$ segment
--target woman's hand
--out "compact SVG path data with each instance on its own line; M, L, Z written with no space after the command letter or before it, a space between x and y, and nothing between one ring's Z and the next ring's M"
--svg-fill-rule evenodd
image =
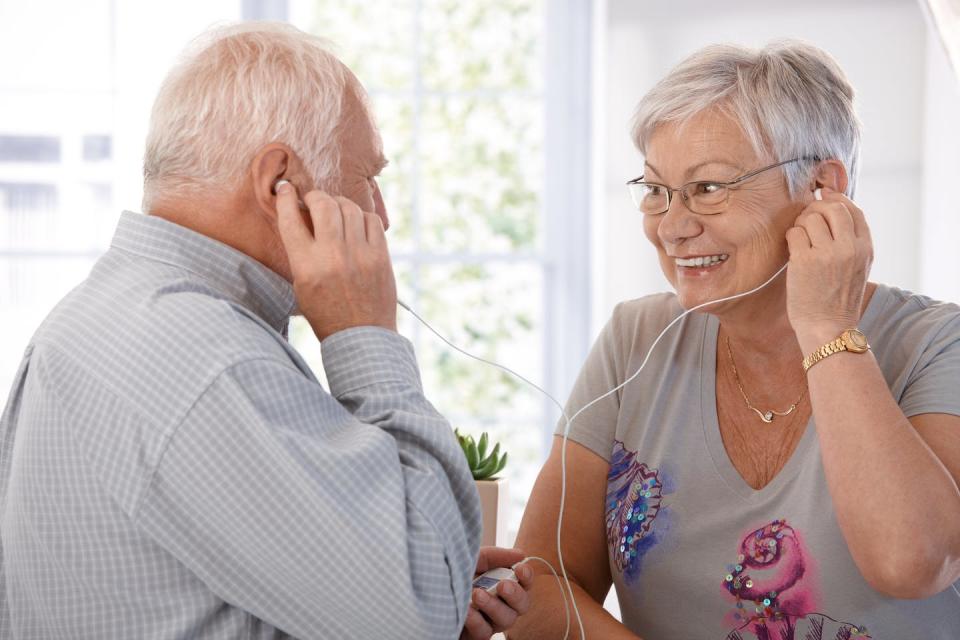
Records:
M795 224L786 234L790 257L787 273L787 313L803 350L812 350L858 324L866 284L873 256L872 239L863 213L851 200L841 193L823 188L821 200L812 201L797 218Z
M514 569L520 584L507 580L501 581L497 586L497 595L492 595L481 589L474 589L466 621L461 636L461 640L488 640L494 633L506 630L513 626L519 616L527 612L531 604L528 591L532 584L533 572L530 567L519 565ZM494 547L481 547L476 572L477 576L496 567L511 567L525 558L525 554L519 550Z

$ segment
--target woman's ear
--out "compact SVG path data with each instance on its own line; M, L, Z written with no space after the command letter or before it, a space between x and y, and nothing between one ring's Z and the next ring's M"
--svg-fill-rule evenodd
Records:
M842 162L836 159L830 159L819 162L814 171L812 190L819 188L826 188L841 193L845 193L848 185L848 175L845 167Z

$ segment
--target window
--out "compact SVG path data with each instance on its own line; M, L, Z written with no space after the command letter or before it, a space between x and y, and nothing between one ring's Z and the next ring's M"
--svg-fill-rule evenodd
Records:
M511 366L563 400L588 348L587 231L589 56L590 5L576 0L403 0L372 4L358 0L219 0L201 5L180 0L151 10L98 0L78 6L58 7L56 25L42 19L51 9L44 1L20 6L17 18L0 25L0 53L12 57L18 49L39 52L23 68L0 79L0 319L6 333L0 347L0 385L6 392L30 335L53 305L82 278L108 245L121 209L139 209L139 168L150 105L160 82L187 41L213 22L241 18L288 19L302 29L327 37L368 89L391 163L380 180L393 224L389 233L400 297L456 344L475 354ZM428 397L459 430L479 436L485 430L508 451L513 530L549 444L558 409L517 379L452 351L401 309L401 332L415 343ZM305 321L295 321L290 338L321 373L318 345ZM45 36L23 25L46 23ZM42 36L49 47L31 41Z
M113 92L110 82L106 43L113 39L107 4L92 4L84 10L65 17L82 43L74 42L43 14L51 8L37 2L30 6L20 6L0 23L0 57L18 61L0 76L0 280L0 326L4 331L0 346L0 385L3 402L29 338L55 302L83 278L108 242L118 212L114 209L113 168L111 161ZM42 38L56 39L71 50L70 55L46 46ZM32 29L23 29L24 24L49 25L45 36Z
M547 32L549 11L563 13L564 3L541 0L411 0L378 4L375 13L364 0L301 0L290 2L290 19L299 27L329 39L368 90L390 162L380 181L393 226L389 232L400 297L445 336L467 352L506 365L549 389L563 402L586 350L586 279L565 278L568 269L586 270L586 233L572 240L554 227L566 224L561 206L548 212L548 178L547 126L561 121L548 119ZM399 329L415 343L428 399L462 432L478 436L485 431L510 454L507 470L512 501L508 528L515 534L526 500L547 451L559 411L540 394L512 376L453 351L401 309ZM308 351L313 338L309 328L301 319L292 335L297 347ZM580 315L583 333L569 320ZM569 352L558 358L557 341ZM578 177L585 185L590 177L586 172ZM578 233L576 223L563 231ZM553 109L569 108L565 101ZM578 124L585 131L587 117Z

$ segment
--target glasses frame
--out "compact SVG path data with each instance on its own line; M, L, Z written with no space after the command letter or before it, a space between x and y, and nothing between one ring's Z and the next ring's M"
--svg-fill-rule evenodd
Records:
M652 216L661 215L669 210L672 204L674 192L680 192L684 205L690 211L698 215L716 215L726 211L730 196L729 192L733 186L768 170L794 162L810 160L818 161L822 159L818 156L801 156L795 158L775 163L749 172L729 181L700 180L688 182L677 188L673 188L661 183L644 181L644 174L629 181L626 184L636 207L645 215ZM690 197L687 191L690 186L708 184L721 186L727 189L726 199L721 210L710 213L704 213L696 211L690 206ZM667 190L667 202L665 207L662 211L655 213L647 213L642 211L639 204L633 196L630 186L639 184L656 186Z

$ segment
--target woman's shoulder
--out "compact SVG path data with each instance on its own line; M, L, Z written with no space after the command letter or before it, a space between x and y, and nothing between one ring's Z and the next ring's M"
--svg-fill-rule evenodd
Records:
M685 312L674 292L663 292L649 295L634 299L623 301L616 305L605 330L615 341L621 349L631 352L640 345L649 345L669 325ZM682 325L691 321L691 317L698 314L692 314L680 321ZM683 330L682 326L674 329L673 333L680 334Z
M918 338L933 333L951 332L960 334L960 306L954 303L937 300L928 296L886 284L878 284L865 313L864 322L868 325L864 330L870 330L877 334L895 333L899 341L910 335L914 335Z
M655 335L684 312L675 293L671 292L662 292L644 296L639 298L622 301L615 306L608 324L608 328L618 335L632 335L653 333Z
M672 292L662 292L648 295L639 298L622 301L616 305L613 311L611 321L621 325L641 322L646 323L659 324L657 320L663 320L664 325L684 311L678 301L676 294Z
M892 286L878 285L861 322L861 329L865 333L880 366L890 381L906 373L920 370L930 362L942 357L957 358L960 353L960 306Z

